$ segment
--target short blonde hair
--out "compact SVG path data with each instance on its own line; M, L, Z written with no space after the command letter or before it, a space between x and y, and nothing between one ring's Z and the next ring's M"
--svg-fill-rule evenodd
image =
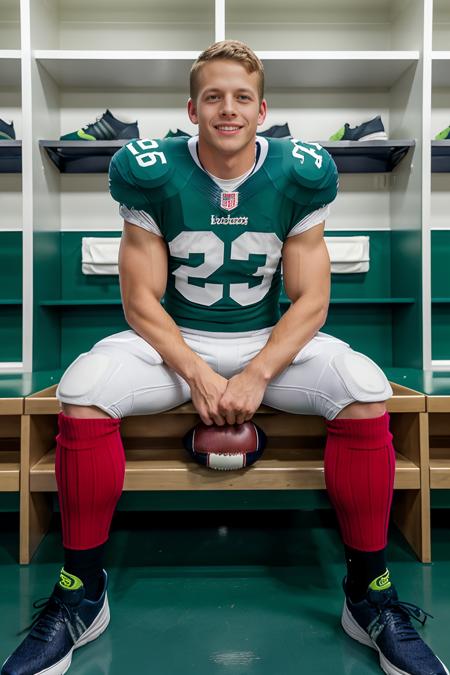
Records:
M194 103L198 95L198 74L204 63L209 61L223 59L233 60L242 64L248 73L258 72L258 88L259 104L264 99L264 66L253 50L244 43L237 40L224 40L211 45L200 54L192 66L190 72L190 96Z

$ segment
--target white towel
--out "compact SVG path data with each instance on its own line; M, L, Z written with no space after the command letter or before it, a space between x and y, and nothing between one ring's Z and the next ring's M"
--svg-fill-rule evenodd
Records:
M82 273L86 275L118 275L118 257L120 241L120 237L82 237Z
M337 237L324 237L330 257L332 273L361 273L369 271L370 255L369 246L370 236L359 236Z

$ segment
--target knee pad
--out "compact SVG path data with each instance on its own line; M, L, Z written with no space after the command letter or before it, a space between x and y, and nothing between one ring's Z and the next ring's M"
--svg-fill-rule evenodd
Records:
M361 353L350 350L346 350L335 355L331 362L331 366L340 378L345 388L354 399L361 402L375 402L387 400L393 395L392 389L386 377L381 369L368 357Z
M69 367L65 372L58 386L56 393L56 397L64 403L84 404L91 404L91 398L107 379L106 374L110 375L113 362L109 355L99 352L82 353Z

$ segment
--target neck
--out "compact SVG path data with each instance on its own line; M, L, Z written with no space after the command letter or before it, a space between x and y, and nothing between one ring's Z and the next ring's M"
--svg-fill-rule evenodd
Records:
M256 140L254 139L238 152L227 154L218 150L205 142L203 138L199 136L198 149L198 153L199 159L203 167L210 173L218 178L227 179L237 178L253 168L255 162L256 148Z

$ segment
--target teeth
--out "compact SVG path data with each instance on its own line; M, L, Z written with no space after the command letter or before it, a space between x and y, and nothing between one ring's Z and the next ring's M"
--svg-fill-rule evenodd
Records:
M221 130L229 131L233 131L239 129L239 127L223 126L218 126L217 128Z

